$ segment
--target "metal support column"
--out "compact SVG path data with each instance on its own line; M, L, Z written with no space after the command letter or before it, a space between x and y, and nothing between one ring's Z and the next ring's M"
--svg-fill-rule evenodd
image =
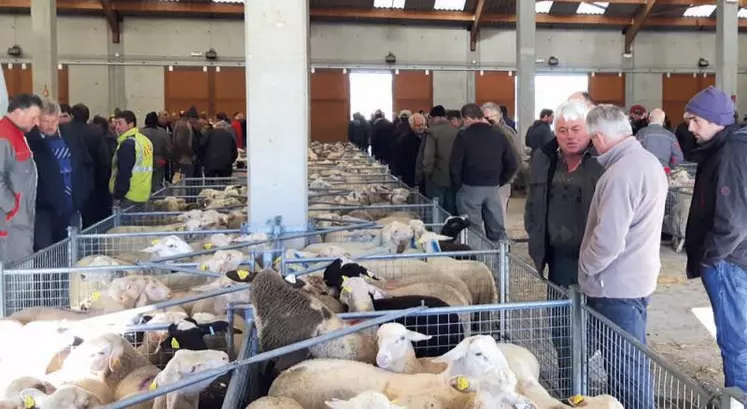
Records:
M114 64L108 66L109 91L108 112L113 113L116 107L122 110L127 109L125 65ZM124 57L124 35L120 33L118 43L114 42L111 30L107 30L107 47L108 59L116 61L123 61Z
M631 72L626 72L625 77L625 111L627 112L632 105L636 104L635 91L635 73ZM634 61L634 57L623 57L622 64L624 71L632 71L635 65ZM648 109L652 109L652 107Z
M31 0L32 47L32 87L35 94L56 99L58 98L58 68L56 0Z
M245 4L245 28L248 123L248 200L250 230L254 232L262 231L270 233L267 223L280 215L285 232L307 231L307 152L310 114L309 53L309 2L305 0L254 0ZM284 124L283 132L277 132L277 124Z
M737 77L739 48L738 43L739 39L738 30L738 2L730 0L718 0L717 11L716 52L716 86L736 98L738 83Z
M517 138L515 142L519 148L523 147L523 139L530 125L534 122L535 110L535 75L536 53L535 46L536 26L535 1L516 1L517 18L516 27L516 54L518 84L517 89Z

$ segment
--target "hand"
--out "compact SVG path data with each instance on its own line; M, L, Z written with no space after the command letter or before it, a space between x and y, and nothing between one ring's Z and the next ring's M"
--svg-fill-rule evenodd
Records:
M121 201L116 199L112 201L114 202L113 203L112 207L117 209L121 208Z

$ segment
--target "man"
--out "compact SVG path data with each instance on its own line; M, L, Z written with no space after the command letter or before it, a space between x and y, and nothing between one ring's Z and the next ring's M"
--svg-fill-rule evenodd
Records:
M33 253L34 224L36 197L37 170L27 143L24 134L39 125L39 120L42 102L38 96L30 94L19 94L9 100L8 112L0 121L0 182L0 259L7 265L28 256Z
M517 132L505 123L502 112L499 106L491 101L482 105L483 113L490 123L501 133L505 136L518 167L516 168L515 172L510 175L509 181L500 187L499 191L500 199L502 206L502 219L505 221L507 217L508 204L511 194L511 186L523 160L523 156L516 144Z
M472 223L485 231L488 239L497 242L507 238L503 216L502 205L499 199L499 188L507 183L518 167L507 138L494 128L485 117L482 108L476 104L463 105L461 112L466 128L458 133L453 146L450 161L450 172L452 187L457 194L457 207L459 214L467 214Z
M529 128L525 137L525 145L531 149L531 155L533 155L536 150L540 149L546 145L555 137L550 127L554 120L553 111L549 109L543 109L540 113L540 118L533 123Z
M683 121L676 127L674 132L680 147L683 153L683 156L686 161L692 161L692 152L697 146L697 140L694 134L689 129L689 122L688 120L689 116L686 111L683 115Z
M214 128L206 132L203 136L201 142L202 144L201 149L205 154L205 160L204 165L206 177L231 177L234 163L238 156L238 150L236 140L230 131L231 127L227 121L221 121L216 124Z
M568 100L574 100L582 102L586 104L589 108L590 110L595 104L595 103L592 97L588 92L583 92L579 91L573 93L569 96Z
M59 130L60 106L52 100L45 100L42 105L40 125L27 134L27 139L38 170L38 179L35 221L34 250L39 251L67 238L67 228L78 221L77 215L87 203L93 188L93 162L85 145L78 135L72 132L71 123Z
M647 307L651 295L655 289L661 265L660 256L660 241L668 184L666 176L655 156L645 150L633 136L629 119L622 109L612 105L604 104L591 109L586 120L592 141L599 154L597 160L606 170L599 180L591 204L580 251L578 280L580 289L587 296L587 304L619 326L642 344L646 345ZM597 340L605 360L611 394L619 399L624 407L654 409L653 393L650 382L649 363L641 354L612 348L602 340Z
M163 188L167 169L167 162L171 155L171 148L169 142L169 136L167 130L159 126L159 118L157 112L151 112L146 115L145 121L145 126L141 129L141 133L148 138L153 146L153 174L151 185L151 189L153 193Z
M395 169L396 173L402 180L406 184L411 187L417 187L419 181L415 179L418 176L422 177L422 162L418 162L418 158L420 151L420 147L426 128L426 118L422 115L418 113L402 119L409 126L406 131L398 136L393 153L395 157Z
M504 123L509 127L515 131L516 131L516 123L513 119L509 117L508 113L508 109L506 105L500 105L500 109Z
M552 138L532 155L524 220L525 229L529 237L528 250L537 270L544 275L545 265L549 271L548 276L549 281L564 288L577 284L579 252L595 187L604 170L594 157L595 153L585 121L590 107L584 102L570 99L558 107L554 125L556 137ZM571 347L570 322L566 317L551 317L552 340L557 352L561 396L572 396ZM549 287L548 300L557 299L561 294Z
M174 126L174 130L172 134L172 138L173 158L175 166L174 173L180 173L182 178L191 178L195 173L195 166L196 156L193 147L194 133L195 131L191 125L189 120L196 121L197 114L196 110L190 110L190 114L194 116L191 120L186 113L179 118Z
M726 387L739 387L743 391L747 390L747 298L745 291L747 287L747 185L745 181L747 170L747 129L735 124L732 115L733 103L729 95L717 88L709 87L695 95L688 103L685 109L690 131L697 137L698 147L691 153L698 164L686 231L687 273L688 278L701 278L711 303L717 331L717 341L722 355Z
M115 125L118 136L118 145L112 165L112 175L110 181L110 188L113 198L113 207L118 208L125 208L131 204L144 203L150 198L153 168L153 146L149 139L139 132L136 118L133 112L126 110L115 115Z
M88 124L90 113L88 106L79 103L73 106L70 110L72 117L71 121L65 125L60 121L61 132L64 137L76 138L81 141L87 150L87 155L82 156L86 166L92 168L91 173L85 172L78 177L91 179L87 181L79 180L78 182L84 185L91 185L92 190L87 197L87 201L81 210L83 229L111 215L111 194L108 188L108 179L103 177L111 170L111 159L114 152L106 142L99 129Z
M664 123L666 116L663 110L658 108L651 111L649 115L649 124L636 133L636 137L640 142L643 147L657 157L661 164L665 169L672 168L684 161L683 154L675 135L664 127Z
M646 111L646 108L641 105L637 104L631 107L629 111L630 119L632 127L633 133L635 136L639 130L647 126L648 124L648 115Z
M361 113L357 112L353 115L353 119L348 123L348 141L364 152L368 151L371 128L369 123Z
M463 128L463 123L461 115L461 112L458 110L448 110L446 115L447 119L451 124L452 126L458 130L464 129Z
M457 214L456 205L456 196L451 187L449 165L452 149L458 130L447 118L446 110L442 105L434 106L430 113L432 120L432 124L425 136L423 151L423 174L426 194L430 199L438 198L440 205L449 213L453 215Z
M72 121L73 117L73 114L71 106L67 104L60 104L61 113L60 116L60 122L59 120L60 125L64 125L68 124Z

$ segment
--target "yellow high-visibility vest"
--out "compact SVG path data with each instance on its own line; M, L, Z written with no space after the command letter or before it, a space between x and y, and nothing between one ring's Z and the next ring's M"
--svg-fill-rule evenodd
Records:
M153 164L153 146L149 139L140 133L138 128L133 128L118 137L117 153L123 141L132 138L135 142L135 149L136 159L132 171L129 190L125 196L127 200L138 203L144 203L149 199L151 191ZM110 180L110 192L114 193L115 183L118 171L116 151L112 163L112 172Z

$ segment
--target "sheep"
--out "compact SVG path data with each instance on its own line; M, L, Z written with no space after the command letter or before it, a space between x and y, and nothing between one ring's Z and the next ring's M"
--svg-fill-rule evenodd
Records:
M438 298L416 295L412 295L387 298L375 287L367 283L360 277L355 277L346 280L341 297L341 301L351 307L351 311L399 310L422 305L430 307L447 307L448 305ZM394 321L410 328L423 328L429 333L427 338L422 339L423 343L418 350L418 357L428 357L439 356L449 351L451 345L456 345L464 338L463 329L457 314L449 313L445 314L403 317ZM369 297L369 293L375 296L373 300Z
M70 307L79 307L81 303L87 295L94 291L102 291L107 288L110 281L116 277L120 277L126 274L124 271L110 270L91 270L83 272L71 272L69 280ZM111 257L100 255L90 255L76 262L76 267L92 267L115 266L125 265L127 263Z
M175 353L173 358L155 378L148 389L152 389L177 382L188 376L222 367L229 363L228 355L224 352L211 350L195 351L180 349ZM197 409L199 405L199 394L212 383L214 379L198 383L156 398L153 405L153 409Z
M277 273L271 270L264 270L255 277L252 283L252 302L254 309L255 324L258 330L261 348L267 351L322 334L344 328L344 323L317 299L302 291L295 289ZM375 362L376 348L374 340L361 334L352 334L308 348L311 355L317 357L353 359L371 363Z
M415 351L411 342L425 341L430 340L432 336L409 330L403 324L396 323L387 323L380 326L377 332L377 337L378 351L376 359L376 363L378 367L394 372L411 374L420 373L441 373L447 369L447 364L433 362L429 359L420 358L416 358Z
M328 407L332 409L405 409L405 406L400 406L390 401L384 394L373 391L366 391L348 400L333 399L325 402Z
M304 409L294 400L289 398L281 397L269 397L265 396L254 401L245 408L248 409Z
M25 408L50 409L84 409L102 406L103 404L94 394L82 388L75 386L66 386L57 390L49 396L36 389L27 389L21 392L21 396L24 402Z
M232 303L247 303L251 302L251 291L246 289L204 299L195 302L182 305L188 313L193 315L197 313L210 313L219 316L225 315L229 304ZM254 276L247 271L243 270L229 272L217 279L201 286L195 287L189 292L177 294L175 298L184 298L193 295L232 287L239 284L250 283Z
M35 389L47 395L51 394L57 389L48 382L46 382L34 377L23 376L13 380L5 389L3 401L9 404L14 403L19 408L24 407L24 403L21 397L21 392L28 389Z
M298 364L280 374L271 386L268 395L274 397L285 397L295 399L304 409L325 409L325 402L334 398L348 399L367 391L376 391L384 393L389 399L395 399L409 409L416 409L458 407L462 409L469 399L463 394L448 387L450 378L456 374L479 377L499 369L509 389L516 381L502 354L496 347L495 341L490 336L478 335L465 339L448 353L433 360L448 364L448 369L440 374L402 374L387 371L365 363L338 359L313 359ZM340 384L339 379L346 379L344 383Z
M109 286L106 295L99 292L92 293L89 297L82 305L83 308L91 312L108 312L119 311L153 304L171 299L173 295L172 290L165 284L161 280L151 276L132 275L113 280Z
M473 304L478 305L493 304L498 303L498 296L496 288L496 283L493 274L487 266L482 262L470 260L456 260L446 257L428 257L427 264L444 272L449 273L458 278L466 284L472 296Z

